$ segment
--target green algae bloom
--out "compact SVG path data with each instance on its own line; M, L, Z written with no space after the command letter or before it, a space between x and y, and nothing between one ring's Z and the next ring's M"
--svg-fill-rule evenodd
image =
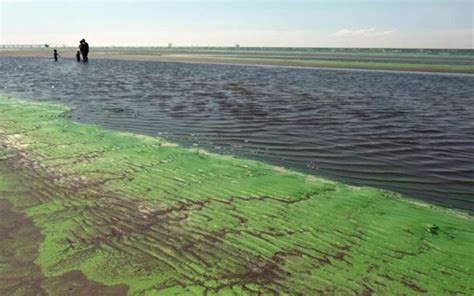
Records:
M0 212L30 221L29 231L16 231L12 237L10 227L0 225L0 237L4 243L0 244L1 255L12 246L31 246L25 251L14 251L8 264L0 262L0 294L28 295L37 290L57 296L77 284L80 273L89 290L101 294L160 295L214 295L290 294L294 295L341 294L470 294L474 293L474 224L471 216L403 198L397 194L372 188L357 188L250 160L213 154L197 149L186 149L157 138L105 130L99 127L72 122L64 116L67 108L57 105L25 102L0 97L0 198L12 204L11 208L0 205ZM21 277L11 277L19 261L24 262Z

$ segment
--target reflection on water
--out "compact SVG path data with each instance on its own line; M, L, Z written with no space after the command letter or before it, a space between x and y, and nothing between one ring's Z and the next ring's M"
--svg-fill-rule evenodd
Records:
M288 68L153 62L98 60L86 65L66 60L55 63L45 59L31 58L0 58L0 86L6 93L38 100L57 100L76 108L72 114L73 119L102 125L111 128L161 136L184 144L204 147L222 153L239 154L358 185L368 185L389 189L449 206L474 210L474 76Z

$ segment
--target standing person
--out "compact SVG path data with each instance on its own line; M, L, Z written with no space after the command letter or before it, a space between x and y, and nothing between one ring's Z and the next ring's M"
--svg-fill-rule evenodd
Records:
M83 48L83 43L81 39L80 42L80 43L78 47L80 53L82 56Z
M79 49L80 55L84 56L83 55L84 49L83 41L81 40L80 40ZM82 61L84 61L84 57L83 56Z
M60 56L56 49L54 49L53 52L53 54L55 62L59 61L58 60L58 56L59 58Z
M84 40L86 39L83 39L79 42L81 42L81 47L80 45L81 53L83 58L83 62L88 62L89 44Z
M81 55L80 51L77 51L76 56L77 62L80 62L81 60Z

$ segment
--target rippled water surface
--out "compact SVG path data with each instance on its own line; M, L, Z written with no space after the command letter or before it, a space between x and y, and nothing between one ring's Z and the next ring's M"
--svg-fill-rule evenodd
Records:
M0 58L0 92L36 100L59 101L74 107L72 118L79 121L96 123L111 128L161 136L183 144L203 147L222 153L236 154L263 160L280 165L358 185L369 185L401 192L410 196L464 209L474 210L474 76L409 73L334 70L179 63L95 60L86 66L66 59L54 64L50 59L30 58Z

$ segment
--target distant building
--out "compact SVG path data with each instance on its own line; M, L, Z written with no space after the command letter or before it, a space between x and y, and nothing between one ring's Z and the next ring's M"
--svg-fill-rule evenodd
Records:
M48 44L0 44L0 47L3 48L48 48L51 46Z

